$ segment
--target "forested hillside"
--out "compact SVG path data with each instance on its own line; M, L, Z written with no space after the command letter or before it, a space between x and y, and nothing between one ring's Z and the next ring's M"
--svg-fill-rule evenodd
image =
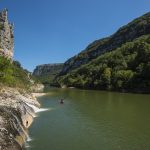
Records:
M35 83L35 79L33 82L33 77L31 76L31 72L30 74L27 70L24 70L21 66L21 64L17 61L12 62L11 60L2 56L0 56L0 84L1 84L12 87L22 88L28 90L31 88L29 87Z
M113 35L107 38L102 39L96 41L91 44L83 51L76 56L70 59L65 63L63 68L61 72L57 78L57 83L61 86L72 86L80 88L91 89L96 89L119 90L140 92L150 92L150 13L148 13L143 16L136 19L127 25L121 28Z
M60 75L64 75L73 70L83 65L88 63L93 59L94 59L103 54L106 52L114 50L121 46L127 42L130 42L139 37L143 35L147 35L150 34L150 12L134 20L128 24L122 27L115 33L112 36L97 40L92 43L83 51L77 55L71 58L65 62L62 70L60 74Z

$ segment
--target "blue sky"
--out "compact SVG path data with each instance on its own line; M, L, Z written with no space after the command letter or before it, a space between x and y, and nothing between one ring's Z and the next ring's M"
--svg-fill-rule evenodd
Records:
M20 61L23 67L31 71L35 68L36 65L50 63L57 63L66 61L69 58L80 52L82 50L90 43L95 40L110 35L116 31L120 27L133 20L133 19L142 15L145 13L150 11L150 0L0 0L0 11L4 8L8 8L9 12L9 20L15 24L15 59Z

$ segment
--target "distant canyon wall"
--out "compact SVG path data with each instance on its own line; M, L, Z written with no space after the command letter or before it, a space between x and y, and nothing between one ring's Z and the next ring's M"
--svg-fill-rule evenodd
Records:
M63 63L56 63L54 64L45 64L37 66L36 67L33 72L33 76L35 76L39 81L40 79L41 83L45 84L54 85L54 81L56 76L59 74L63 67Z

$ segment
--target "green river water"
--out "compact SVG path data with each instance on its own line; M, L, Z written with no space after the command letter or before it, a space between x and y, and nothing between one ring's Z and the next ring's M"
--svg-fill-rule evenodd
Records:
M119 93L112 92L94 91L87 90L69 89L51 89L49 94L45 96L38 98L41 104L42 108L46 108L49 110L39 112L32 125L29 130L29 134L31 139L26 144L26 149L29 150L150 150L150 95L135 94ZM64 104L60 104L59 100L64 97Z

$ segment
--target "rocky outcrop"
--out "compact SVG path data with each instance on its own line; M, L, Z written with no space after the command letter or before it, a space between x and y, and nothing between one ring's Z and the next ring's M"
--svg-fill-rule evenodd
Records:
M28 137L27 130L28 128L31 124L35 115L36 111L39 109L40 105L37 101L35 97L32 96L32 94L28 94L25 92L21 90L21 92L20 92L16 89L5 87L0 90L0 150L21 150L24 143Z
M83 51L77 55L71 58L64 63L64 66L60 74L60 75L64 75L73 70L80 67L81 65L86 64L92 60L105 53L116 49L116 48L120 47L127 42L130 42L139 37L143 35L147 35L150 34L150 12L134 20L128 24L120 28L116 33L109 37L103 39L97 40L92 43Z
M0 13L0 55L7 57L11 59L13 58L14 41L14 25L8 22L8 11L9 10L5 9L1 12Z
M31 91L34 92L43 92L44 88L44 85L42 84L33 84L35 85L31 86Z

